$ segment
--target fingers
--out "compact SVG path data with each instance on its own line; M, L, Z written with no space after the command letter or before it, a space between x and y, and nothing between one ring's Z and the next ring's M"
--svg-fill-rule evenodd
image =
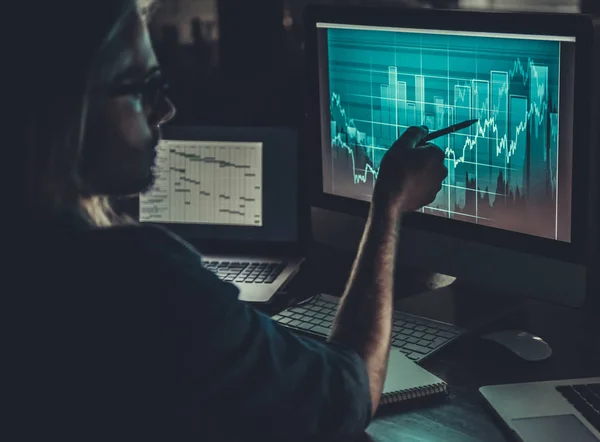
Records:
M445 152L440 148L434 144L428 143L422 147L429 157L429 163L432 168L432 177L439 183L434 189L432 200L434 199L443 186L443 181L448 177L448 169L444 163L446 158Z
M432 143L426 143L422 148L426 150L428 152L436 159L442 160L445 159L445 152L440 148L434 144Z
M405 130L396 143L400 144L402 147L413 148L430 132L426 126L411 126Z
M448 174L448 170L444 163L446 158L445 152L437 146L431 143L427 143L423 148L427 155L429 155L432 163L438 163L441 167L439 168L440 172L440 176L442 180L446 178Z

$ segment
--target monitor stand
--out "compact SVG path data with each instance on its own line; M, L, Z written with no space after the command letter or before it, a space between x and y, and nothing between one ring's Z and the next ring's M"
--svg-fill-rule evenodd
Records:
M469 330L478 330L509 315L525 302L524 298L486 292L464 283L454 277L435 273L429 273L426 280L421 282L421 290L417 291L413 290L407 292L403 290L404 296L397 297L396 304L397 309L409 313L456 325ZM412 286L420 285L413 280Z

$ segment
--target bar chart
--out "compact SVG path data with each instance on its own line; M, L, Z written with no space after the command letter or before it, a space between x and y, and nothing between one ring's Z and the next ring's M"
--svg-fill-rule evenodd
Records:
M554 237L556 233L558 162L559 152L560 42L525 39L347 29L328 29L327 40L329 85L331 150L329 154L332 167L325 174L336 194L369 201L382 156L408 126L425 124L431 132L468 119L479 119L478 123L467 129L439 138L433 142L445 151L448 176L436 198L423 212L464 221L527 232L534 223L541 236ZM515 222L520 217L528 222Z
M262 142L236 142L163 140L159 146L155 169L156 179L152 189L140 196L140 222L193 223L224 225L262 226Z

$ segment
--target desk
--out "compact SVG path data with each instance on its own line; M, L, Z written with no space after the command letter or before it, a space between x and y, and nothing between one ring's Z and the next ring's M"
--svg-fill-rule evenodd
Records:
M483 326L423 361L421 365L448 382L451 388L451 394L447 403L410 411L384 410L372 422L362 440L381 442L393 441L412 442L499 442L512 440L486 406L477 389L482 385L598 376L600 372L600 320L595 321L579 310L557 306L529 300L518 302L511 300L511 306L506 308L503 316ZM290 290L291 300L306 297L318 290L334 294L339 293L347 276L352 257L332 255L332 251L319 248L310 255L307 264ZM552 346L553 354L549 359L539 362L526 362L506 351L478 338L483 332L508 328L522 329L543 337ZM483 298L476 293L466 293L452 301L460 304L463 310L473 305L473 311L464 313L477 316L479 303L475 297ZM425 281L418 282L414 280L406 280L405 289L418 291L430 285ZM288 297L278 305L272 306L272 313L280 310L290 302ZM419 304L419 294L406 299L413 307ZM497 301L506 306L506 297ZM415 272L406 272L407 277Z

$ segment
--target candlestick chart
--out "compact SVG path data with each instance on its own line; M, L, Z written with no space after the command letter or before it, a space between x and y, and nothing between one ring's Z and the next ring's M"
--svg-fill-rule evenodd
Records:
M543 40L343 29L329 29L327 34L329 123L331 145L325 146L324 178L334 194L365 200L370 198L383 155L408 126L425 125L431 132L475 117L479 122L471 127L432 141L445 152L448 175L435 200L421 211L429 214L551 238L557 235L557 194L559 144L560 42Z

